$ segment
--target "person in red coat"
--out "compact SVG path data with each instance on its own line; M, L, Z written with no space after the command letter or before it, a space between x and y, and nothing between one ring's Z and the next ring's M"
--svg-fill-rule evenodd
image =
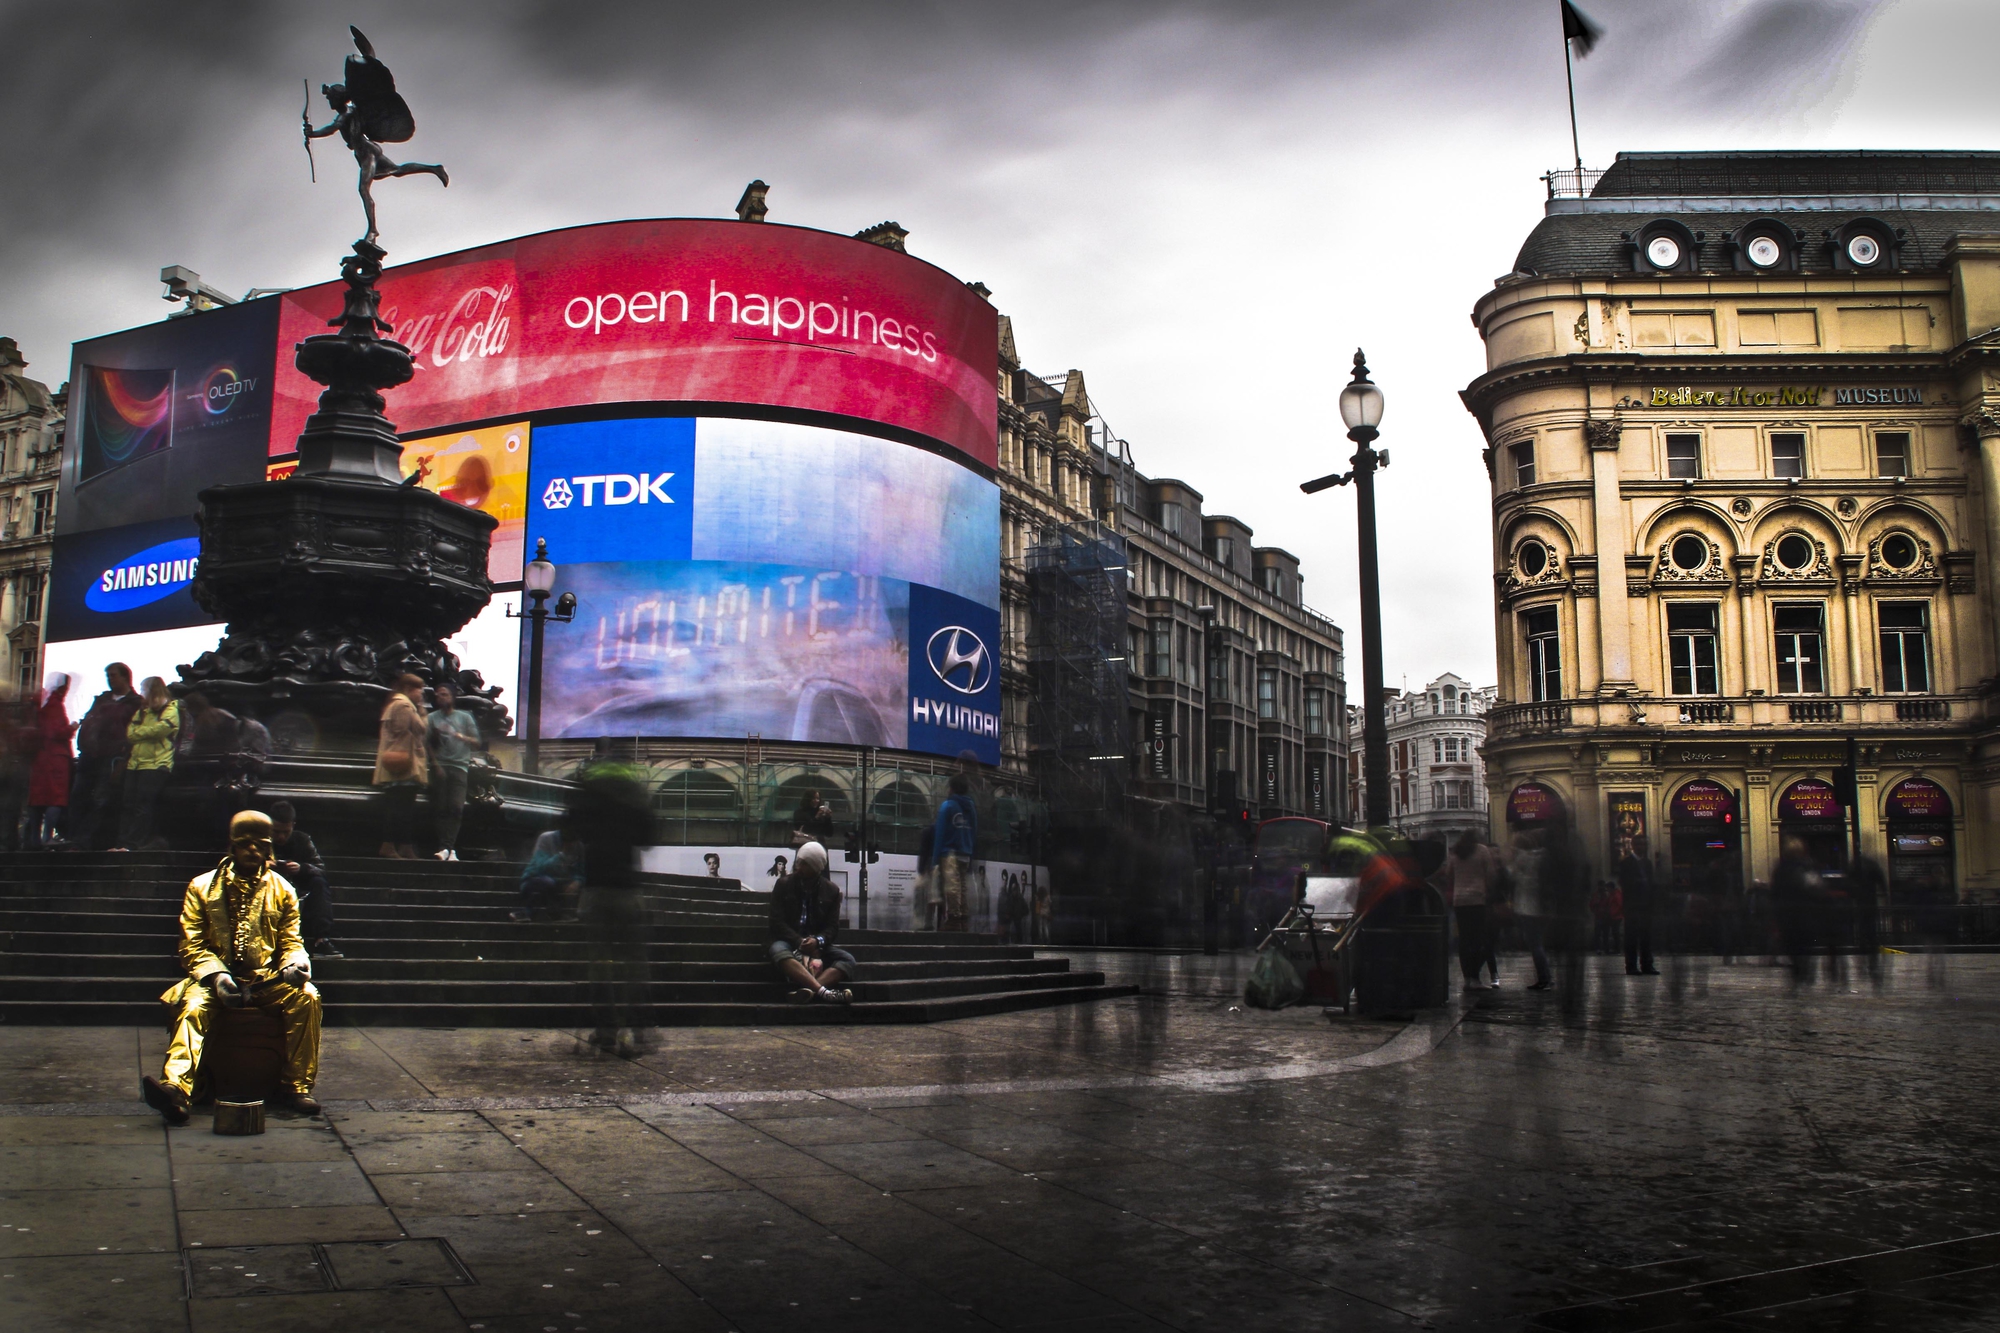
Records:
M30 850L58 845L55 828L66 807L73 774L72 738L77 726L68 720L65 704L70 678L59 672L51 676L36 715L37 747L30 771L28 824L24 841Z

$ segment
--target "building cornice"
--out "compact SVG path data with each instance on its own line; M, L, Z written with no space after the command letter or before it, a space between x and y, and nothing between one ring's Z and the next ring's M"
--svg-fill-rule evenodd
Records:
M1953 352L1803 354L1784 357L1715 353L1709 354L1608 352L1597 351L1523 361L1490 370L1473 381L1459 394L1468 411L1486 423L1495 407L1508 397L1565 383L1578 388L1609 386L1648 377L1694 382L1764 379L1798 381L1804 374L1816 379L1844 376L1851 378L1945 379L1954 372ZM1879 414L1878 404L1844 408L1860 414ZM1824 404L1815 411L1844 410Z

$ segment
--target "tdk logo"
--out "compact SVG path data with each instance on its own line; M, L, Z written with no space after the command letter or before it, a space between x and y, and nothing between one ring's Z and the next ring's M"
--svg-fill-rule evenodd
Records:
M580 489L582 507L591 508L599 501L601 488L601 503L606 506L653 503L670 504L676 503L663 487L677 474L667 471L656 476L650 473L593 475L551 479L540 501L546 510L567 510L576 500Z
M938 681L956 693L973 697L986 691L994 679L994 666L990 651L980 636L964 626L948 625L935 631L926 644L925 655L929 668ZM962 703L923 698L913 693L911 700L911 721L994 738L999 737L999 715Z
M944 685L962 694L973 695L983 693L991 682L993 674L991 656L982 639L970 629L955 625L942 627L933 634L927 643L926 656L932 672Z
M197 572L200 544L199 537L190 537L161 544L130 555L102 572L85 593L85 605L94 612L113 613L131 610L160 600L189 585Z

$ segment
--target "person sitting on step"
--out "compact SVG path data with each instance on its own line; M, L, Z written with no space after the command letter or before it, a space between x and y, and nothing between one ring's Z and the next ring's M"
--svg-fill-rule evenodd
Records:
M283 1029L284 1058L277 1104L314 1117L322 1109L310 1094L319 1068L322 1003L311 981L311 962L300 934L298 895L273 867L272 820L258 811L241 811L230 821L230 853L217 868L190 882L181 910L179 957L188 975L160 998L179 1007L160 1078L142 1078L142 1096L171 1125L185 1124L205 1039L218 1006L257 1008L277 1017Z
M509 913L509 919L517 923L526 923L540 919L576 920L574 905L579 898L582 886L584 850L580 843L565 844L561 830L551 829L539 835L520 878L521 907Z
M828 856L820 842L808 842L796 850L792 872L779 880L772 893L770 958L785 981L792 987L790 998L795 1002L852 1003L853 993L843 985L854 977L858 968L852 954L834 944L840 924L841 893L827 876Z
M302 935L308 942L308 951L313 958L344 958L330 937L334 922L333 906L323 858L310 835L297 827L296 811L290 802L281 800L273 803L270 811L274 826L272 833L275 867L293 887L299 899Z

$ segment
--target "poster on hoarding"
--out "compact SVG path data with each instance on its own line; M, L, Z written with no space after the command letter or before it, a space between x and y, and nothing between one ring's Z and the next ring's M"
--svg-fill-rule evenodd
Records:
M496 585L518 583L522 576L530 449L530 427L525 421L477 430L452 432L405 442L399 467L404 477L416 476L416 484L460 505L487 513L498 521L489 549L488 576Z
M1646 792L1642 791L1614 791L1606 793L1605 799L1608 816L1611 848L1616 851L1623 839L1632 839L1643 850L1647 834Z
M1514 826L1542 825L1561 821L1565 813L1565 807L1559 794L1543 784L1532 782L1518 784L1510 794L1507 807L1507 822Z
M386 269L380 281L382 315L415 354L416 377L391 395L389 414L403 434L584 406L648 402L765 407L851 418L940 444L986 469L997 464L997 312L951 274L911 256L840 235L803 228L698 219L613 222L546 233ZM340 310L343 287L332 282L286 294L278 342L285 347L318 331ZM279 410L270 435L273 454L289 453L319 388L287 364L279 369Z
M1887 817L1892 820L1919 819L1944 819L1952 816L1952 804L1948 795L1940 785L1929 779L1912 777L1898 782L1889 791L1885 802Z
M1709 780L1694 780L1683 785L1672 798L1669 805L1669 816L1672 823L1734 823L1736 811L1736 798L1728 788Z
M1845 813L1834 787L1825 781L1807 778L1794 782L1781 794L1778 804L1778 818L1780 822L1844 822Z

